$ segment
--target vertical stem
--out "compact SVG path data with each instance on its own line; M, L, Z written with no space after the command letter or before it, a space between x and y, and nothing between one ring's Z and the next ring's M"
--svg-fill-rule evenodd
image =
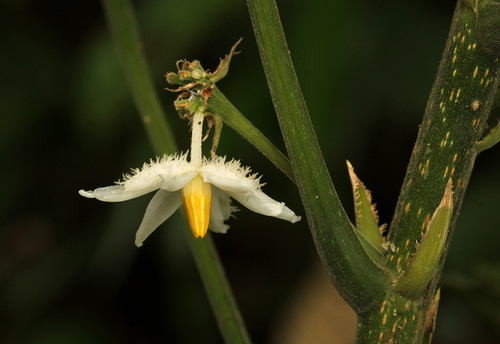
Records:
M498 5L493 2L483 0L474 2L477 6L473 8L464 1L458 1L447 44L420 129L388 238L396 247L397 253L391 256L387 266L399 273L406 265L416 251L415 242L420 242L425 226L440 202L449 178L453 179L454 204L450 232L453 228L472 170L476 156L475 145L480 139L490 112L499 77L500 66L498 49L500 45L496 34L490 38L485 34L496 33L500 25ZM487 23L488 15L496 19ZM448 241L452 238L449 232Z
M423 295L417 299L406 298L415 284L395 292L400 286L394 287L373 311L359 319L357 338L358 343L429 343L433 329L439 298L438 285L448 246L453 233L453 227L459 212L463 197L470 178L476 156L476 142L481 138L491 107L498 84L500 72L500 42L497 37L500 30L500 7L497 2L486 0L462 1L458 0L448 39L436 80L434 84L400 195L388 238L391 248L387 253L386 267L392 271L396 280L404 277L412 264L418 264L418 257L426 253L422 251L424 242L422 236L426 232L428 224L441 201L451 178L453 185L453 210L444 248L440 253L440 260L428 285L422 291ZM419 273L430 268L421 264Z
M295 177L306 212L308 221L319 255L332 282L355 311L362 312L372 303L375 296L384 292L389 284L389 277L375 261L367 254L342 206L334 187L322 155L295 72L279 16L276 2L272 0L247 0L254 30L270 91Z
M103 0L103 5L112 31L115 44L119 53L134 103L138 110L141 119L154 149L159 156L165 153L172 153L176 151L175 143L173 139L174 136L170 127L165 118L165 113L159 101L158 95L154 88L150 74L149 67L143 55L141 48L138 30L133 10L128 1L124 0Z

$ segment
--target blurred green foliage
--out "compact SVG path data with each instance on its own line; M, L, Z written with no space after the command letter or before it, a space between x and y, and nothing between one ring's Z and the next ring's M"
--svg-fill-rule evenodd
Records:
M2 194L0 201L0 333L1 343L218 343L222 342L182 233L177 229L178 217L171 218L138 250L133 239L150 196L119 204L94 203L79 196L77 191L111 184L132 167L137 167L154 156L130 98L99 2L29 1L0 1L0 143ZM349 159L377 202L382 224L390 220L446 40L455 2L387 0L383 2L353 1L278 1L296 70L333 180L347 210L353 210L345 159ZM159 92L183 151L189 148L188 124L178 119L172 105L175 95L166 91L165 72L174 71L178 59L198 60L213 71L238 37L245 37L226 77L217 86L274 144L284 150L244 0L196 1L144 0L135 2L144 48ZM435 343L500 342L500 249L499 148L495 147L478 158L445 266ZM254 343L264 343L273 330L271 326L305 272L317 258L306 222L289 227L276 219L261 217L242 209L227 235L213 235ZM298 194L292 183L236 133L225 127L217 153L240 159L262 175L266 191L303 215Z

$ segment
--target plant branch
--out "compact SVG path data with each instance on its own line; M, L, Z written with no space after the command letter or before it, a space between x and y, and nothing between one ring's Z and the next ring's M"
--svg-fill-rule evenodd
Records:
M367 306L372 303L377 294L381 294L388 286L389 278L382 268L372 260L363 247L339 200L322 156L297 79L286 42L275 1L267 0L247 0L252 22L268 83L294 173L306 212L310 228L320 256L332 282L347 301L359 313L365 311Z
M290 179L295 182L292 168L289 161L286 156L271 143L246 117L242 115L226 97L221 92L215 85L209 100L209 110L221 117L223 121L251 143L279 169Z

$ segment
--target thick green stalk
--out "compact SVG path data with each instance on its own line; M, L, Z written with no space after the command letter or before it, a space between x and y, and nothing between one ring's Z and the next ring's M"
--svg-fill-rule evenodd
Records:
M453 194L453 209L447 238L430 282L423 290L420 298L411 300L403 296L409 294L414 285L403 291L406 280L396 284L398 293L389 290L385 298L371 314L360 318L358 337L360 343L382 343L386 342L409 343L430 342L431 334L438 302L436 291L446 252L469 178L477 155L475 147L483 132L497 86L500 66L500 43L498 33L500 29L500 7L498 3L485 0L460 1L457 5L448 40L411 159L388 237L391 249L387 256L386 266L396 276L395 281L412 267L412 262L420 253L422 237L433 214L442 200L447 184L451 178Z
M275 2L270 0L247 0L254 29L268 83L288 152L313 236L321 259L332 281L343 296L358 313L363 313L374 300L388 288L389 277L379 265L373 261L364 249L342 206L334 188L321 153L297 79L288 49Z
M104 0L103 2L108 20L119 52L133 97L154 148L157 155L161 155L177 151L172 134L152 83L148 67L140 47L140 43L135 16L129 0ZM224 340L228 343L251 343L249 338L226 277L215 247L209 234L202 240L194 238L185 220L183 229L196 263Z
M499 41L491 40L486 37L484 30L498 32L500 24L500 16L485 28L480 26L486 11L495 10L500 15L500 7L496 5L488 5L486 0L481 0L474 9L459 0L447 44L435 84L434 84L410 163L391 228L389 240L400 249L396 258L401 258L400 267L405 265L415 250L415 245L406 244L408 240L413 243L420 240L423 225L433 213L440 201L449 178L453 180L454 201L453 222L455 221L474 164L476 142L480 140L498 83L499 57ZM399 272L397 260L388 265Z

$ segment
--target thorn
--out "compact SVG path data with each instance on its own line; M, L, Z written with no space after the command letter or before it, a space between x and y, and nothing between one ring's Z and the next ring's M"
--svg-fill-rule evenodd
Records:
M352 186L354 199L356 226L360 233L381 253L384 251L382 245L384 241L382 234L385 226L379 226L378 223L379 219L377 210L372 202L371 192L367 189L355 173L353 168L349 161L346 161Z

